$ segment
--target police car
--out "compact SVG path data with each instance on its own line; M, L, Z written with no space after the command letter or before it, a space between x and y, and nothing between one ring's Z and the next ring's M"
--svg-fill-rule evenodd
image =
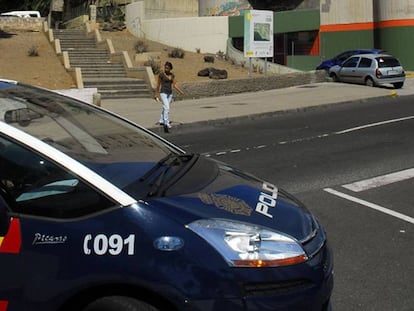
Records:
M0 311L73 311L163 311L233 311L288 311L296 310L319 311L331 310L330 298L333 286L333 269L332 256L323 227L312 214L292 196L272 184L220 162L196 154L188 153L144 128L102 109L50 91L6 80L0 81Z

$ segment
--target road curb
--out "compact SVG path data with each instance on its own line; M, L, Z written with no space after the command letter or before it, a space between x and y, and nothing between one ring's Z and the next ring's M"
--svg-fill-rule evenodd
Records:
M310 111L318 109L324 109L335 105L336 106L362 103L369 103L375 101L381 101L386 100L395 96L391 95L382 95L377 97L363 98L365 99L348 100L340 102L336 102L323 104L315 104L315 105L297 108L288 108L279 110L260 113L233 117L214 119L199 121L188 123L175 123L172 120L172 126L171 133L184 131L189 130L193 131L197 128L201 128L218 126L222 125L235 124L248 120L258 120L262 118L272 117L280 115L301 112ZM158 134L163 134L163 127L159 126L155 126L153 127L149 127L148 129ZM164 134L169 135L168 132Z

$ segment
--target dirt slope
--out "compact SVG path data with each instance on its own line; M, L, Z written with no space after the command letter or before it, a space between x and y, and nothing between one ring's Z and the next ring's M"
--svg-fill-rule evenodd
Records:
M52 46L48 41L44 33L36 32L30 32L16 31L4 32L0 31L0 78L12 79L39 86L52 89L65 89L75 87L75 84L70 76L64 68L60 60L55 54ZM168 60L174 64L174 71L178 82L193 82L208 81L208 78L197 76L198 71L207 67L213 67L227 70L229 79L247 78L248 74L248 69L233 65L229 62L216 58L213 64L204 62L204 54L195 52L185 52L185 56L181 59L175 58L169 58L168 53L175 47L169 47L150 41L144 41L147 43L149 52L161 52L161 64ZM103 39L111 39L116 51L127 51L132 61L135 59L135 45L139 39L130 34L127 30L122 31L107 32L103 31L101 33ZM28 53L34 47L38 52L39 56L29 56Z

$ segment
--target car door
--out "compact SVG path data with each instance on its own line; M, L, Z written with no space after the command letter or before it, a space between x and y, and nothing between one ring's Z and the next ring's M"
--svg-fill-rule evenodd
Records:
M364 84L365 84L365 79L368 75L372 75L374 73L374 69L370 68L372 67L373 60L369 58L365 57L362 56L358 64L357 68L355 72L355 83Z
M0 311L24 310L22 301L23 281L21 247L21 238L20 219L17 217L12 217L11 218L9 204L7 203L8 195L4 185L8 182L2 175L0 182Z
M360 57L356 56L354 56L345 61L340 70L338 74L339 79L344 82L354 82L357 80L356 75L357 77L356 70Z
M84 253L82 245L82 239L90 229L87 220L83 219L87 216L106 209L112 209L117 205L98 191L81 180L78 176L42 155L9 137L0 135L0 187L2 196L0 202L0 265L0 311L44 310L42 311L56 310L61 298L63 302L65 292L70 291L71 282L64 282L64 278L75 279L82 274L81 269L76 269ZM72 219L82 219L76 222Z

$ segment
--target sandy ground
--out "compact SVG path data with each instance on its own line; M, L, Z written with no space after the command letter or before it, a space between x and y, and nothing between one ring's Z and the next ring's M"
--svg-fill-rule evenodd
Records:
M4 33L0 31L0 78L16 80L27 83L51 89L63 89L75 87L75 84L70 76L66 71L60 60L55 54L51 44L48 41L45 34L37 32L20 32L12 31ZM36 48L38 52L39 56L29 56L28 53L31 48Z
M0 31L0 78L16 80L27 83L51 89L64 89L76 87L71 77L65 70L59 57L55 54L52 46L48 41L45 33L16 31L4 32ZM174 72L178 82L194 82L209 81L209 77L198 77L197 74L199 70L209 67L228 70L228 79L248 78L248 69L240 66L233 65L229 62L216 57L214 63L207 63L203 61L206 54L186 51L183 59L168 57L168 53L175 47L169 47L153 42L147 40L148 52L161 52L161 64L168 60L174 65ZM110 38L116 51L127 51L134 64L135 57L135 46L139 38L135 37L125 30L110 32L101 31L101 35L103 39ZM29 51L34 47L38 52L38 56L29 56Z

